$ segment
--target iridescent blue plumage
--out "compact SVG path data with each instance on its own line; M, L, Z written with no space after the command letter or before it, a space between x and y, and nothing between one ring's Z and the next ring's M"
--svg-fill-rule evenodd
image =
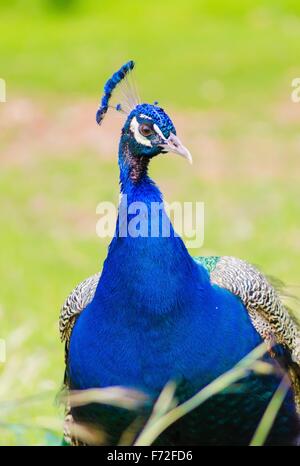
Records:
M123 127L119 147L119 161L122 198L114 237L111 242L94 298L78 317L71 336L67 371L70 388L83 389L116 385L141 389L154 401L170 379L178 381L178 398L183 401L217 377L231 368L262 341L253 326L248 313L241 300L225 289L211 283L210 276L205 267L191 257L182 240L175 232L164 208L160 209L154 219L151 213L153 203L162 203L162 194L148 175L148 165L153 156L172 151L190 159L190 154L176 136L174 124L164 110L156 105L140 104L131 110ZM253 375L236 387L236 393L222 393L205 404L190 416L171 427L159 440L164 444L245 444L250 441L259 420L278 382L275 376ZM86 408L75 408L73 414L76 420L103 425L110 434L110 443L116 443L132 419L130 414L118 409L91 405ZM297 420L289 397L282 408L280 422L275 427L269 439L270 443L293 443ZM128 229L134 215L124 205L124 198L129 206L139 201L145 208L143 214L150 219L145 233L134 237ZM103 118L112 91L122 78L124 72L131 67L127 64L118 71L105 86L105 93L98 116L99 121ZM160 230L157 236L149 235L156 224L169 223L169 237L164 236Z

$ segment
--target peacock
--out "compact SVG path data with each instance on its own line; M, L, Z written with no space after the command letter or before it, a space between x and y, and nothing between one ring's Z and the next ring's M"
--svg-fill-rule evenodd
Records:
M228 256L192 257L181 238L175 231L164 207L150 216L151 203L163 204L163 197L158 187L147 172L151 158L168 153L178 154L191 162L191 154L178 137L172 120L158 104L141 103L132 80L133 61L128 61L106 82L96 117L99 126L110 107L124 114L126 119L120 137L118 156L120 175L120 201L115 233L108 248L102 271L86 279L73 290L62 307L59 322L61 340L65 343L65 376L64 383L68 390L80 391L93 388L124 387L145 393L149 401L137 414L122 408L92 403L82 406L71 406L67 412L66 421L102 428L107 433L106 442L112 445L119 443L123 433L138 415L141 428L146 421L150 408L169 381L176 381L176 398L179 403L186 400L219 376L229 370L250 352L264 341L268 350L263 359L276 367L275 373L258 374L252 371L229 391L217 394L186 416L178 420L157 438L156 443L163 445L248 445L261 418L280 381L279 368L288 374L291 385L267 439L266 444L296 445L299 441L300 385L300 331L296 320L283 304L274 286L257 268L240 259ZM138 235L130 235L129 226L134 216L126 206L137 202L142 203L149 221ZM123 101L113 106L110 99L116 87L122 89ZM80 444L80 438L66 432L65 440L73 445ZM169 225L169 235L163 235L161 224ZM153 228L159 232L155 235L151 234Z

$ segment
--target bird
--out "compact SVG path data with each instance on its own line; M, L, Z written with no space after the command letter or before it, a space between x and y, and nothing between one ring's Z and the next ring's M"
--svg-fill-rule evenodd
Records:
M110 107L126 116L119 143L118 157L120 190L120 201L115 230L101 271L84 280L70 294L61 308L59 327L61 339L65 344L65 369L64 386L71 391L82 391L95 388L122 387L142 391L150 402L138 414L116 407L91 403L85 406L69 406L66 415L68 422L92 426L105 430L108 445L118 445L125 429L138 417L143 427L153 405L169 381L176 381L176 399L178 403L185 401L235 365L262 342L266 344L266 353L262 358L274 367L273 373L263 374L251 372L227 393L218 393L187 415L178 420L156 439L157 445L248 445L284 373L288 376L291 385L266 440L269 445L295 445L299 442L300 386L300 326L290 311L284 305L276 288L260 270L243 260L228 256L210 256L192 257L180 236L176 233L164 207L162 193L149 174L149 164L153 158L170 153L177 154L191 162L191 154L178 137L172 119L157 103L141 103L133 79L134 61L128 61L104 85L104 93L96 114L96 123L101 124ZM138 232L129 229L135 216L126 206L141 202L147 222ZM68 433L66 427L65 442L74 445L82 444L80 438ZM122 90L123 101L113 106L110 101L117 88ZM152 213L151 208L154 202L163 207ZM162 224L168 225L168 235L163 234Z

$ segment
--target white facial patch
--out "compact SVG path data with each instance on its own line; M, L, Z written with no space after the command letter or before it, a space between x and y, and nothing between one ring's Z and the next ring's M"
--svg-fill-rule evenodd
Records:
M164 140L166 139L160 129L155 123L153 126L153 127L156 133Z
M152 147L151 142L139 132L139 124L136 118L137 117L134 117L131 122L130 125L130 129L132 132L137 142L145 146Z

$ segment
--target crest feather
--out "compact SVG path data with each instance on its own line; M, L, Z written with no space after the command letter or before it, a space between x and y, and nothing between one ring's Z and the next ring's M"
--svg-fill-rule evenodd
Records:
M100 125L109 107L111 107L118 111L128 114L139 104L139 99L136 87L131 71L133 70L135 63L131 60L124 64L119 70L115 72L112 76L106 83L104 87L104 93L101 100L99 107L96 114L96 122ZM120 102L115 106L109 105L110 100L113 92L118 85L123 96L121 104Z

